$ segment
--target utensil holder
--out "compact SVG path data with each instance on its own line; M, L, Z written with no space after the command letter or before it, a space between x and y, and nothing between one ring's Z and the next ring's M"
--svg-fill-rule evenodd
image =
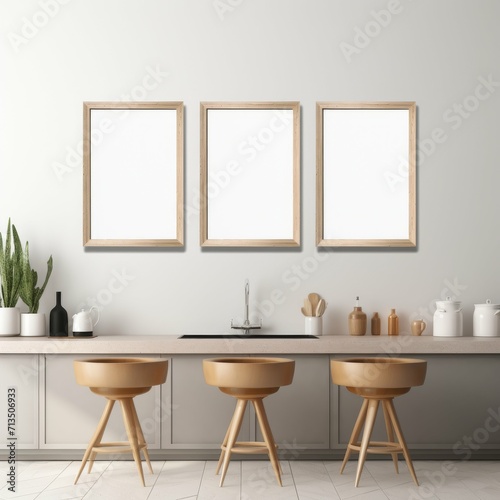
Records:
M305 334L319 336L323 335L322 334L322 317L313 316L311 317L305 317Z

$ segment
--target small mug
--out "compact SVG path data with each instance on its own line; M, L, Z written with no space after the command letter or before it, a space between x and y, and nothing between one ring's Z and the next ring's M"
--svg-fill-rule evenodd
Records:
M305 334L318 336L322 336L322 316L315 316L311 317L307 316L305 319Z
M426 324L424 320L419 319L411 322L411 331L412 335L416 336L420 336L426 328Z

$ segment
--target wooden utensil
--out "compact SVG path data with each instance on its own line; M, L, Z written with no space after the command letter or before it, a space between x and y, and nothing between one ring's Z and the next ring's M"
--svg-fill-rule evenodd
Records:
M320 299L317 305L315 313L315 316L320 317L324 314L326 307L326 301L325 303L324 299Z
M319 294L315 293L310 293L308 296L309 302L311 303L312 309L311 315L315 315L319 300L320 300L320 298Z
M307 298L305 299L304 300L304 305L303 309L306 311L305 314L307 316L313 316L313 310L312 305L309 299Z

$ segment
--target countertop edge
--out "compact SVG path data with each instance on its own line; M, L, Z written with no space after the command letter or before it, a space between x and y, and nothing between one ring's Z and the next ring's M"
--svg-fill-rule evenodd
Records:
M297 354L374 354L394 356L402 354L500 354L500 337L444 337L400 335L390 337L386 335L355 337L347 335L327 335L314 339L206 339L178 339L179 335L104 335L94 338L5 337L0 337L0 354L162 354L166 355L199 354Z

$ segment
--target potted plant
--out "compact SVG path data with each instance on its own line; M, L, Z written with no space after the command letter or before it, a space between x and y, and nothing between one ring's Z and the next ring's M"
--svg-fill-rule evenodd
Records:
M38 278L38 274L31 266L29 256L29 245L26 241L25 250L22 257L22 277L20 289L20 299L28 306L29 312L21 314L21 336L45 336L45 313L38 313L40 300L43 294L51 274L53 266L52 255L47 262L47 271L45 279L41 288L37 286Z
M11 222L9 217L8 226L4 245L4 240L0 232L0 272L1 286L0 309L0 336L12 336L20 334L20 311L16 306L18 301L22 277L22 246L16 229L13 224L11 232ZM12 249L12 238L14 244Z

